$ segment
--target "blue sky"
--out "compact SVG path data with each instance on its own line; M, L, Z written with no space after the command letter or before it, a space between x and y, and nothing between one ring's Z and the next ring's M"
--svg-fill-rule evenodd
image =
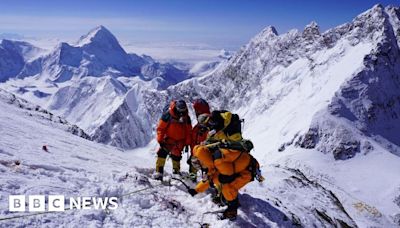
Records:
M111 0L106 1L94 0L50 0L12 0L1 0L0 5L0 33L17 33L29 36L43 36L57 37L63 39L76 39L90 29L100 24L104 25L112 31L118 38L135 42L187 42L208 44L220 48L235 49L244 44L252 37L268 25L274 25L280 34L294 28L301 29L311 21L316 21L323 30L349 21L360 13L370 8L378 2L369 0L351 0L321 1L282 0L278 1L266 0L213 0L149 0L145 1ZM382 0L378 3L385 5L391 4L400 5L399 1Z

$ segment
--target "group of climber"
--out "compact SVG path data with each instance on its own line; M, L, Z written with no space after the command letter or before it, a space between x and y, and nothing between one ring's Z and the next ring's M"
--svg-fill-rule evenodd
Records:
M157 152L156 171L153 178L163 180L164 167L167 157L171 157L174 175L181 175L180 166L180 162L182 158L182 151L191 149L191 154L188 160L190 177L194 181L196 181L198 171L201 171L202 180L195 187L187 190L192 196L205 191L211 187L214 191L213 202L228 206L221 217L223 219L228 219L232 220L236 219L238 206L240 206L238 198L238 191L248 183L255 179L262 181L259 165L257 161L250 153L253 148L252 142L242 138L241 126L242 122L238 115L225 110L216 110L211 112L209 105L204 99L199 98L193 101L193 108L195 112L197 120L197 124L192 128L188 108L184 100L173 101L164 110L157 127L157 140L161 147Z

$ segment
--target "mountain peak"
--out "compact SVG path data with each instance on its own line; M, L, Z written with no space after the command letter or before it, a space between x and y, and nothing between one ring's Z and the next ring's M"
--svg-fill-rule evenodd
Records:
M85 35L80 37L80 38L77 43L77 46L83 46L89 44L93 42L101 42L99 43L107 42L111 42L113 43L118 42L114 35L105 27L102 25L96 27L90 31Z
M303 36L310 37L319 36L320 34L320 32L318 24L314 21L311 22L307 25L306 26L303 31Z
M267 40L271 39L270 38L278 36L278 33L274 26L269 26L265 28L264 28L258 35L253 38L253 41L256 42Z
M355 18L355 20L365 20L365 17L370 18L370 17L373 18L378 17L383 17L384 15L385 8L380 4L376 4L371 8L362 13Z
M269 26L265 28L262 32L264 34L273 35L277 36L278 34L278 33L275 27L273 26Z

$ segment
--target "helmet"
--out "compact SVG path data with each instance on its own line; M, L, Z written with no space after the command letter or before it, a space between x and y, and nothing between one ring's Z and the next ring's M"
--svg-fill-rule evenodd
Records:
M207 124L210 118L210 114L207 114L206 113L199 115L197 118L198 122L199 130L200 133L204 133L208 131L209 130Z
M199 98L193 101L193 107L195 111L197 117L198 116L202 114L207 113L209 114L210 112L209 104L203 99L201 98Z
M187 106L184 100L178 100L175 105L175 108L178 115L183 116L187 111Z

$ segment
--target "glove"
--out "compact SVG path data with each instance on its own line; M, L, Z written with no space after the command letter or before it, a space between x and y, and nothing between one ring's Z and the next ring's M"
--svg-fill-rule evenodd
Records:
M231 146L230 142L226 141L227 140L222 140L219 145L220 148L230 148Z
M187 153L189 152L189 146L187 144L184 149L184 152Z
M192 196L195 196L198 192L194 189L188 189L188 193Z

